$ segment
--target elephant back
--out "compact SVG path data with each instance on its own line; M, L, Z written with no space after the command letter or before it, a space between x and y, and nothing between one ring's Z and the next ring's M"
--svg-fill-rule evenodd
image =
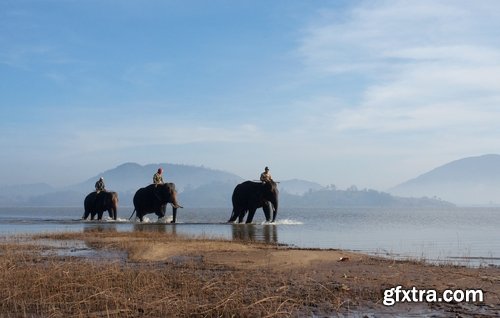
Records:
M133 200L135 207L140 206L154 204L164 204L171 201L173 197L173 193L175 192L175 184L171 183L167 183L159 185L151 184L143 188L138 189L135 194ZM168 202L162 202L164 198Z
M140 204L143 201L147 199L148 189L146 188L139 188L134 195L133 200L134 206L136 206Z
M233 192L232 198L233 204L246 204L247 201L257 201L257 198L261 196L263 187L262 188L263 184L260 182L246 181L241 183L236 186Z
M159 204L159 200L155 194L155 186L156 185L152 184L145 187L141 188L138 189L135 194L133 198L133 203L136 210L142 210L144 209L153 207Z

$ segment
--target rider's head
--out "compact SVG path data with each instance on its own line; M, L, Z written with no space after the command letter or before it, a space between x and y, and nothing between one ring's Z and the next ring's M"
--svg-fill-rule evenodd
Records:
M162 174L163 170L162 168L158 168L158 173L161 174Z

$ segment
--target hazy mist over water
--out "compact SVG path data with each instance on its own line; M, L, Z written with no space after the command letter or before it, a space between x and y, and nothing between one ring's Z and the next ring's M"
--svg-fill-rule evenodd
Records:
M168 224L172 208L168 207L166 220L158 222L154 214L148 214L144 225L128 219L133 209L125 207L119 210L119 221L80 221L84 208L72 208L52 207L9 208L1 207L0 212L0 235L5 236L23 233L53 232L99 230L110 231L163 231L172 233L224 238L238 240L256 240L279 244L285 244L302 248L342 249L351 250L393 258L425 259L429 261L458 263L471 266L488 265L500 265L500 247L498 243L498 229L500 225L500 208L448 208L444 209L404 208L400 209L382 208L283 209L279 213L276 224L265 224L262 211L258 210L254 219L255 224L225 224L230 215L230 209L220 208L187 208L178 210L178 224Z

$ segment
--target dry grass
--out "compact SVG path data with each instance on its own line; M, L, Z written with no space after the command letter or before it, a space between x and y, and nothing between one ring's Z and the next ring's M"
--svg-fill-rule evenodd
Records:
M441 290L451 289L483 288L487 294L485 304L494 313L498 313L500 268L459 268L448 266L432 266L419 262L389 261L349 253L347 262L338 262L338 255L344 256L343 251L296 250L262 244L184 237L169 233L144 231L122 232L93 231L81 233L48 234L24 238L18 237L0 242L0 317L245 317L331 316L339 310L348 313L350 308L360 305L380 306L382 290L399 285ZM61 256L56 253L56 247L42 246L36 242L50 240L68 242L81 241L93 249L104 251L118 250L129 255L106 259ZM467 307L468 312L477 313L479 307ZM455 310L455 304L450 305L441 310ZM152 254L148 249L158 252Z
M336 311L344 304L349 292L339 283L317 282L306 275L299 282L295 276L263 270L239 270L222 266L209 265L197 260L178 262L129 262L125 260L106 261L48 255L44 249L35 245L24 245L5 243L0 246L0 316L5 317L161 317L169 316L236 317L275 317ZM170 240L173 245L178 238L163 234L140 233L113 233L117 236L126 235L128 240L106 244L106 234L94 233L91 237L84 235L93 247L122 249L136 240L161 241ZM56 234L37 238L68 239L79 239L79 234Z

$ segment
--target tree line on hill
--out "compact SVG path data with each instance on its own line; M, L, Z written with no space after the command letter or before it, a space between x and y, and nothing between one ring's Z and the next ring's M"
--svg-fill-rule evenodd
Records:
M142 166L135 163L127 163L110 170L105 171L81 183L61 188L55 188L46 184L16 185L0 187L0 206L83 206L83 200L88 193L93 191L95 181L102 175L107 182L107 190L118 192L121 206L133 206L133 197L138 188L149 185L152 174L159 166L165 167L168 173L167 181L175 183L178 190L180 202L186 207L232 207L231 197L235 186L244 180L240 177L231 173L202 167L170 164L153 164ZM435 198L409 198L399 197L386 193L367 189L359 190L354 186L344 190L338 189L334 186L325 187L313 182L293 179L281 181L279 185L280 193L280 207L308 207L315 208L372 206L379 207L409 206L434 207L452 206L452 204Z
M359 190L351 187L345 190L326 188L318 190L310 190L303 194L292 194L281 190L279 197L279 203L281 208L291 207L308 208L351 207L449 207L454 204L435 198L407 198L394 196L388 193L367 189ZM186 207L232 207L231 196L235 186L234 183L215 182L194 188L185 188L179 195L179 201ZM83 206L83 200L87 193L79 192L72 190L62 190L33 196L20 196L8 197L0 196L0 206ZM121 206L133 206L133 198L135 191L130 190L118 192Z

